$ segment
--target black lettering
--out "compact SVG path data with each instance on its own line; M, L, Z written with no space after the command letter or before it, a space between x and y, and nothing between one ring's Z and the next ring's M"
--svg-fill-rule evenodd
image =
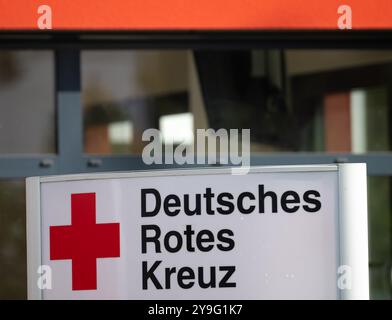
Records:
M195 279L195 275L193 270L189 267L183 267L179 269L177 276L178 284L181 288L185 289L189 289L193 287L194 283L194 281L190 281L189 283L184 283L184 280L193 280Z
M155 250L153 250L157 253L161 253L161 250L159 238L161 234L161 231L158 225L142 225L141 230L141 234L142 252L143 254L147 252L147 243L149 242L155 244ZM152 236L148 236L147 233L149 231L153 231L156 233Z
M281 205L283 210L289 213L292 213L297 212L300 206L298 205L293 206L289 207L288 204L299 204L300 202L300 198L298 194L294 191L288 191L284 192L281 198Z
M277 208L278 204L277 195L273 192L272 191L264 192L264 185L259 185L258 192L259 190L259 212L261 213L265 213L265 199L266 197L270 197L271 198L271 202L272 212L275 213L277 212Z
M158 214L161 204L161 200L160 193L155 189L141 189L141 216L144 217L152 217ZM151 194L155 196L156 202L156 204L154 210L147 212L147 205L146 196L147 194Z
M321 208L321 202L317 199L310 197L313 196L319 198L320 198L320 194L318 191L314 190L309 190L304 193L304 201L308 203L309 204L313 205L312 207L307 205L304 205L303 207L305 211L310 212L316 212L320 210Z
M246 197L252 200L255 200L255 196L252 193L248 192L242 192L238 197L237 202L237 206L239 211L244 214L248 214L253 212L255 208L255 206L254 205L250 205L247 210L244 207L244 198L246 198Z
M220 242L217 246L218 249L222 251L229 251L233 249L235 245L234 239L230 238L231 237L235 236L234 235L233 231L228 229L223 229L218 232L217 237ZM223 245L224 243L228 245L227 246ZM227 235L227 236L224 235L228 234Z
M224 193L219 194L217 198L217 203L221 206L227 207L227 209L222 209L224 208L220 207L217 208L217 212L221 214L230 214L234 212L235 208L234 204L230 201L223 199L226 198L230 200L233 200L234 198L232 194L227 192L222 192Z
M180 201L179 197L173 194L171 194L166 197L165 197L163 206L164 208L165 213L169 216L175 216L179 214L180 210L178 207L180 206ZM173 211L169 210L172 208L178 208Z
M216 269L213 265L211 268L210 266L210 280L207 284L204 280L204 268L202 267L198 267L198 282L200 287L204 289L211 288L215 288L216 286Z
M185 194L184 197L184 210L185 214L189 216L196 215L201 215L201 196L200 194L196 194L195 197L195 209L193 210L190 209L189 198L189 194Z
M186 237L186 246L188 251L190 252L194 252L195 250L195 249L192 244L192 237L195 233L191 225L186 225L186 230L185 228L184 234Z
M226 271L226 274L224 275L219 283L219 287L221 288L232 287L236 287L236 283L234 282L228 282L233 274L234 274L236 267L234 266L221 266L220 268L219 266L219 271Z
M201 230L197 235L196 240L197 246L200 251L207 252L212 250L214 246L213 244L210 244L206 246L203 245L203 243L210 243L214 241L214 236L212 232L208 230Z
M171 231L167 233L164 238L164 244L167 251L173 253L177 252L181 249L183 242L183 241L182 237L180 233L176 231ZM173 237L177 239L177 242L175 246L173 248L170 243L170 238Z
M171 267L173 268L166 268L165 271L165 283L166 281L165 287L166 289L170 289L171 287L171 275L176 272L176 267Z
M207 214L212 215L214 214L214 210L212 210L212 207L211 202L212 198L214 198L215 194L211 192L211 188L207 188L205 194L204 192L204 197L206 200L206 210Z
M147 290L148 288L148 280L150 279L153 283L157 289L163 289L162 285L160 283L154 274L155 271L162 261L155 261L151 268L148 271L147 268L147 261L143 261L142 264L142 274L143 290Z

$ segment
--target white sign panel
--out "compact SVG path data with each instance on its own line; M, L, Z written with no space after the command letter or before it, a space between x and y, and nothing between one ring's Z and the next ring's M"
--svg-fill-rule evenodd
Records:
M59 176L27 179L28 276L29 298L36 299L317 299L368 298L366 198L366 167L362 164L265 167L252 168L248 175L230 175L230 169L181 170Z

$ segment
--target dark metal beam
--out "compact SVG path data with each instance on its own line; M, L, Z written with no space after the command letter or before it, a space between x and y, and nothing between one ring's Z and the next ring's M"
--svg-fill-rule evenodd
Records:
M147 49L151 48L198 49L245 49L268 48L333 48L350 49L373 48L392 48L392 30L279 30L238 30L212 31L177 31L171 30L141 31L54 31L29 30L31 31L0 31L0 48L24 48L41 49L45 48L66 49L113 49L140 48Z

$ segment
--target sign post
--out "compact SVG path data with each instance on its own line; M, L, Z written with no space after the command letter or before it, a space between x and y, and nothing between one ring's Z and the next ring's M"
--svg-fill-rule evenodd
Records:
M33 299L309 299L369 299L368 264L366 167L363 163L326 165L253 167L247 175L231 175L231 168L87 174L27 178L28 298Z

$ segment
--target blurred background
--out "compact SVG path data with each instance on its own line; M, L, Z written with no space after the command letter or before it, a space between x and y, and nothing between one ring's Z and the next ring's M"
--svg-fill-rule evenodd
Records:
M392 51L386 50L334 50L330 49L246 50L221 50L105 49L78 50L64 49L0 49L0 269L3 275L0 279L0 298L26 298L25 176L103 171L152 169L142 164L141 155L145 142L141 138L144 129L155 128L161 130L162 144L193 144L196 129L251 128L251 165L356 162L366 162L368 166L369 246L370 293L372 299L392 299L392 179Z

